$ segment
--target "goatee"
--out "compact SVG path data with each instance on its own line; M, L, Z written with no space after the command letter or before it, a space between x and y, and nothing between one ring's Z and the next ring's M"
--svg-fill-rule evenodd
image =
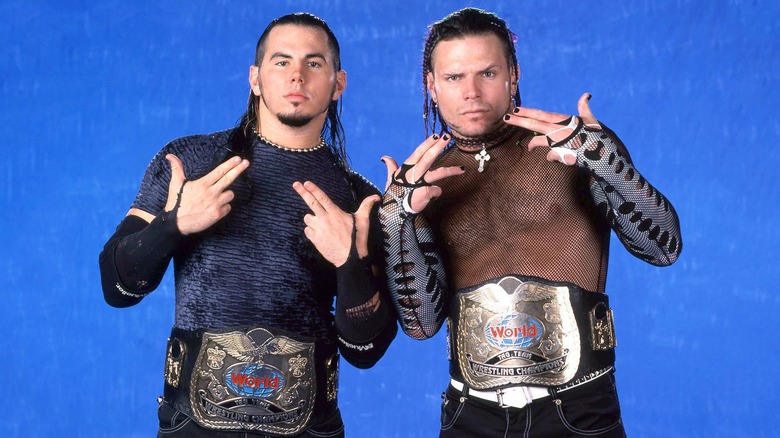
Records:
M277 119L283 124L292 127L301 127L306 125L314 118L308 115L294 114L286 115L288 114L277 114Z

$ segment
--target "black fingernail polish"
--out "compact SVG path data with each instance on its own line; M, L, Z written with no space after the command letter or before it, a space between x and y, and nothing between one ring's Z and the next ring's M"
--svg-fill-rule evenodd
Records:
M514 108L513 113L517 114L518 113L520 112L520 108L519 107L515 107L517 108Z
M442 138L443 138L443 140L447 141L451 138L450 137L448 134L444 134Z
M587 100L590 100L592 96L590 93L588 93Z
M435 134L434 133L433 138L434 140L438 140L439 138L439 136Z
M507 113L504 117L505 122L506 121L510 120L511 116L508 114Z
M462 170L465 170L465 166L461 165L463 166L460 166L461 171Z

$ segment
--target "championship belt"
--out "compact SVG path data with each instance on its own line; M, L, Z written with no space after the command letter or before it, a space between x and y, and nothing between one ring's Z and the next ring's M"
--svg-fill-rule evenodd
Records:
M453 302L450 332L455 342L455 358L464 382L473 389L492 389L515 385L561 386L576 378L614 362L614 343L591 347L593 330L583 328L591 323L578 322L577 312L581 321L587 321L589 311L580 308L591 305L584 300L606 299L606 295L579 290L572 286L551 285L532 279L523 280L509 276L457 294ZM601 319L595 321L612 330L611 311L608 323ZM604 302L597 302L598 306L604 306Z
M239 330L221 333L203 332L197 357L192 368L189 387L189 403L192 415L197 422L207 428L257 431L279 435L296 435L307 427L313 412L317 390L315 368L314 343L302 342L283 335L277 335L264 328L255 328L247 331ZM166 380L170 373L166 372Z

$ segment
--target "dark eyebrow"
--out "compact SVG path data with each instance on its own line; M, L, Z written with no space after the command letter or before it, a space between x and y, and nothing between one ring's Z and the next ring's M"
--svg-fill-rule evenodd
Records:
M316 52L314 53L310 53L304 56L308 60L313 58L320 59L327 64L327 59L322 53ZM276 52L271 55L269 59L272 60L277 58L292 59L293 57L287 53L281 52Z
M309 59L315 58L320 59L325 63L327 64L327 58L322 53L316 52L317 53L313 53L307 54L305 58L308 60Z
M465 73L459 72L455 72L446 70L442 70L440 74L443 76L463 76L464 74Z
M481 74L491 71L497 68L500 68L500 64L492 64L480 70L476 73ZM450 72L444 71L441 73L443 76L454 77L462 77L466 74L462 72Z
M494 65L489 65L489 66L481 70L479 73L484 73L493 70L497 68L501 68L499 64L492 64Z

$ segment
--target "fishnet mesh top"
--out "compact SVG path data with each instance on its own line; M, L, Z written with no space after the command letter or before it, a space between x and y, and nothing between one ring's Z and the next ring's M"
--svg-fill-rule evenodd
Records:
M480 174L474 148L465 152L456 146L446 150L433 166L465 166L465 174L441 180L442 194L420 214L407 213L401 201L414 190L414 184L392 184L385 195L380 217L384 228L389 286L405 332L412 337L421 339L433 336L445 318L445 303L453 292L508 274L540 277L552 281L573 283L588 291L605 292L610 226L632 254L655 265L669 265L676 259L681 249L678 219L672 205L636 171L624 146L612 131L580 128L567 142L566 147L577 151L577 163L573 167L545 160L548 148L526 149L532 134L519 128L507 127L515 131L506 141L487 150L491 157Z

